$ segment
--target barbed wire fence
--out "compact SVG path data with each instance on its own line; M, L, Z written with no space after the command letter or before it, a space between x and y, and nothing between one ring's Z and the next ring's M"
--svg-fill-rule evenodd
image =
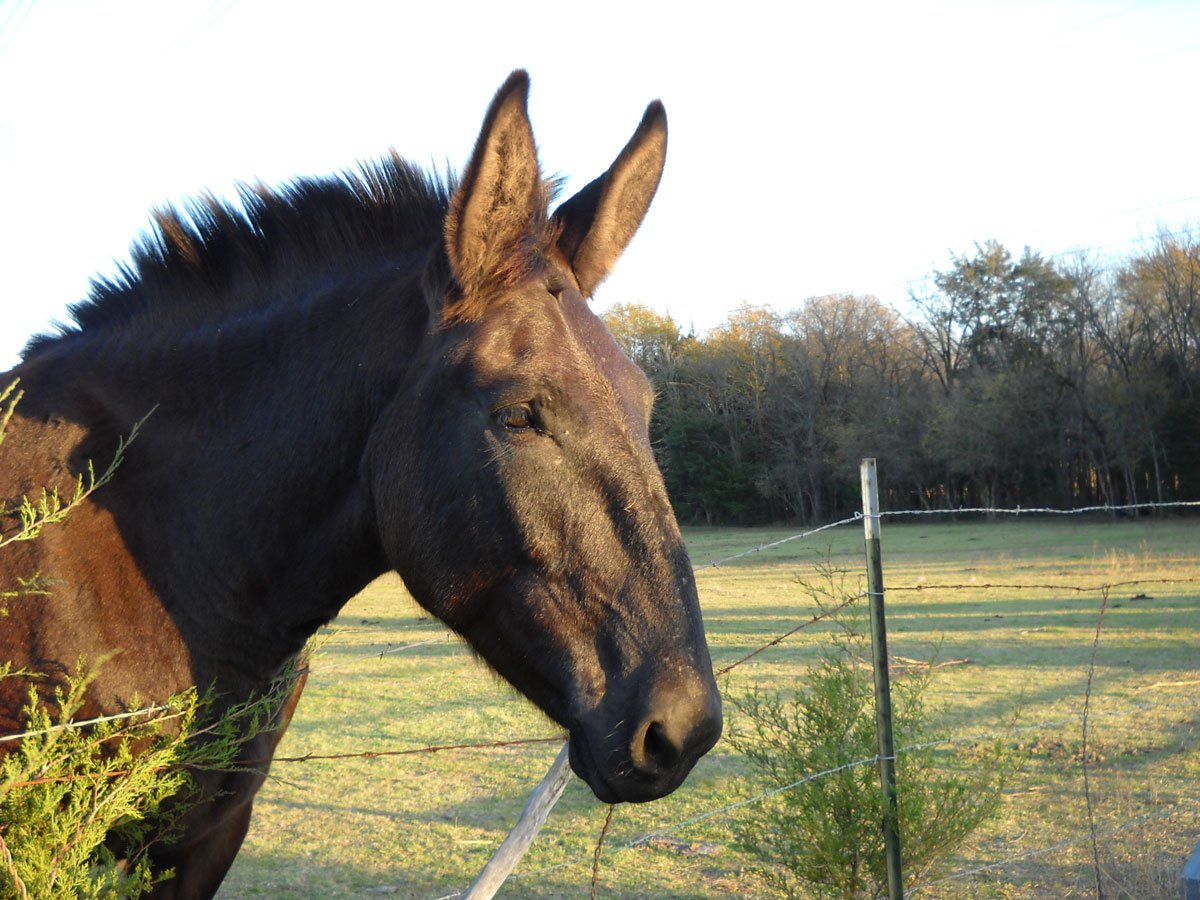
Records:
M1146 577L1081 585L1061 582L999 582L939 584L928 583L888 586L888 593L932 591L1050 591L1109 594L1113 589L1155 585L1198 584L1199 578ZM1112 515L1156 509L1194 509L1200 506L1196 501L1093 506L1070 509L1044 507L1022 508L977 507L949 509L880 511L880 518L990 516L1080 516L1092 514ZM815 772L801 780L667 824L646 833L609 844L608 853L614 856L764 801L772 797L849 768L878 764L879 755L820 772ZM1082 838L1020 852L1004 860L957 872L929 884L940 884L1003 868L1007 865L1090 842L1094 848L1097 838L1117 833L1200 802L1189 798L1150 814L1132 817L1117 825L1097 830L1093 816L1088 815L1089 833ZM721 567L839 527L861 523L863 517L858 514L696 565L696 572ZM783 632L716 672L724 676L736 667L778 646L804 629L838 613L865 597L865 591L845 596L842 601ZM1057 721L1037 723L933 743L943 745L978 743L1024 732L1047 732L1056 728L1081 725L1079 715ZM510 877L515 880L547 876L555 871L592 864L594 882L601 844L607 831L607 823L593 854ZM1084 715L1091 720L1128 715L1129 710L1099 712L1090 709L1091 679L1096 661L1093 653L1089 668ZM1089 763L1086 727L1083 736L1083 766ZM1103 620L1098 622L1092 649L1099 645ZM931 746L898 747L897 755ZM446 894L444 900L464 895L462 891ZM1090 789L1084 789L1090 806ZM496 746L505 746L509 742L496 742ZM431 747L429 753L443 748ZM543 738L548 742L558 738Z
M1129 716L1130 709L1102 712L1090 709L1096 649L1099 645L1109 593L1116 588L1200 583L1200 578L1147 577L1083 585L1054 582L927 583L887 586L887 593L942 591L1056 591L1103 594L1104 600L1097 622L1088 673L1087 692L1081 715L984 732L895 749L898 756L928 747L977 744L1026 732L1046 732L1073 725L1083 725L1083 772L1086 781L1088 769L1087 723L1098 718ZM1084 787L1088 808L1088 834L1040 848L1027 849L985 865L966 868L926 883L927 888L992 872L1013 864L1088 843L1095 857L1097 840L1200 805L1200 798L1186 797L1159 810L1129 818L1117 824L1098 829L1090 809L1092 801L1090 788ZM812 774L788 784L768 789L750 797L716 807L632 837L609 843L608 854L615 856L751 806L851 768L879 764L879 754ZM1200 502L1147 503L1093 506L1070 509L1039 507L1010 509L989 507L919 510L880 510L879 518L990 516L1077 516L1166 509L1200 509ZM476 751L565 741L565 734L404 748L371 749L348 753L307 753L275 758L272 762L285 764L434 754L453 751ZM714 672L721 677L810 627L836 616L868 595L862 591L847 595ZM862 523L863 515L857 514L694 566L696 573L721 567L844 526ZM454 639L448 631L436 637L400 644L384 644L337 664L312 666L310 672L322 675L351 670L359 663ZM515 880L545 876L564 869L599 863L599 841L594 853L510 877ZM135 719L174 714L170 707L153 706L104 719ZM99 720L87 720L54 725L55 730L93 727ZM13 741L40 734L45 730L0 735L0 741ZM428 629L438 623L415 622L410 628ZM460 890L437 899L442 900L463 896ZM1133 707L1134 711L1154 708L1151 703ZM1199 680L1179 684L1200 684Z
M679 821L663 825L651 831L610 844L609 855L622 854L712 820L727 816L741 809L753 806L816 781L851 769L877 765L881 757L875 755L817 772L786 784L763 791L747 798L713 808ZM896 753L900 755L929 748L959 745L976 745L1029 732L1044 734L1059 728L1079 725L1079 715L1052 721L1010 726L1002 729L897 748ZM1096 839L1091 834L1042 848L1022 851L999 861L960 871L929 882L929 886L967 878L980 873L997 870L1014 863L1083 844ZM1164 817L1181 809L1200 805L1200 800L1186 799L1153 813L1133 817L1124 822L1096 832L1101 837L1112 835L1149 821ZM580 854L567 861L510 876L511 881L541 878L566 869L580 868L594 863L591 854ZM1089 718L1126 718L1131 710L1117 710L1100 713L1092 712ZM450 900L464 895L464 891L455 891L441 896L436 900ZM1143 705L1134 709L1148 709Z

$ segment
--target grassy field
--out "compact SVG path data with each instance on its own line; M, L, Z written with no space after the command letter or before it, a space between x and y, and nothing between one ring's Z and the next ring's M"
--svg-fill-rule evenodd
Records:
M1107 895L1177 897L1182 863L1200 836L1200 520L1024 520L987 523L884 522L883 547L891 649L896 658L964 660L937 670L931 689L946 733L961 738L1002 734L1023 764L1004 798L1003 813L940 873L954 877L923 888L928 896L1032 897L1095 896L1082 773L1080 720L1103 593L1071 589L1143 580L1111 589L1097 653L1090 708L1091 789ZM498 845L559 748L556 743L406 756L278 762L257 803L251 832L220 897L440 897L465 888ZM364 590L325 633L298 716L280 748L280 756L394 751L431 745L553 736L557 729L473 659L465 647L417 609L396 577L389 577ZM633 848L632 841L751 796L761 789L741 759L720 743L675 795L649 805L617 807L599 871L599 894L611 897L743 897L763 894L747 859L729 844L732 816L754 817L754 805L705 818ZM812 615L817 608L803 582L818 585L827 566L849 594L862 589L862 530L851 525L697 573L715 666L731 663ZM593 850L607 809L576 779L502 896L573 897L588 894ZM755 657L721 679L726 692L795 687L829 635L824 622ZM684 534L697 566L790 534L773 529L696 529Z

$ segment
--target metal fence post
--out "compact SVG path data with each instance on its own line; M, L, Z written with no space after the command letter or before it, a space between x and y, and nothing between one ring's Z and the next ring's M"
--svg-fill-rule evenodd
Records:
M902 900L903 896L895 757L892 722L889 665L885 616L878 491L875 458L862 459L861 472L872 650L880 779L885 801L884 835L890 900Z

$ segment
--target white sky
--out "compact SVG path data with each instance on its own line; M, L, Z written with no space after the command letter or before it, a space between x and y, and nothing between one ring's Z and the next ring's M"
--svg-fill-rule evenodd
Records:
M235 180L281 180L340 169L395 148L415 161L458 169L465 163L489 99L512 68L532 73L531 114L546 171L566 174L568 195L603 170L627 140L649 99L663 99L671 125L667 172L647 222L597 298L598 307L634 300L669 312L685 327L709 328L744 301L787 309L816 294L856 291L899 306L914 283L989 237L1052 254L1096 245L1120 255L1159 229L1200 228L1200 119L1195 110L1200 76L1200 4L1191 0L1032 0L1028 2L730 3L605 0L601 2L280 2L276 0L0 0L0 369L12 363L25 340L86 294L91 275L112 272L155 206L210 190L226 194Z

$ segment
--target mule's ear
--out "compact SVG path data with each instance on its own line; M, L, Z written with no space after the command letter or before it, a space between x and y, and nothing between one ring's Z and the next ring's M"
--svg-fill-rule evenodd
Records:
M589 296L606 276L640 225L659 184L665 161L667 130L665 109L658 100L648 107L636 132L608 170L557 209L554 216L561 228L558 247L572 267L583 294Z
M486 290L487 286L513 268L528 251L529 237L537 231L536 223L545 216L545 201L534 139L527 111L529 80L527 73L519 70L512 73L492 101L468 165L451 200L445 223L445 245L454 276L468 297Z

